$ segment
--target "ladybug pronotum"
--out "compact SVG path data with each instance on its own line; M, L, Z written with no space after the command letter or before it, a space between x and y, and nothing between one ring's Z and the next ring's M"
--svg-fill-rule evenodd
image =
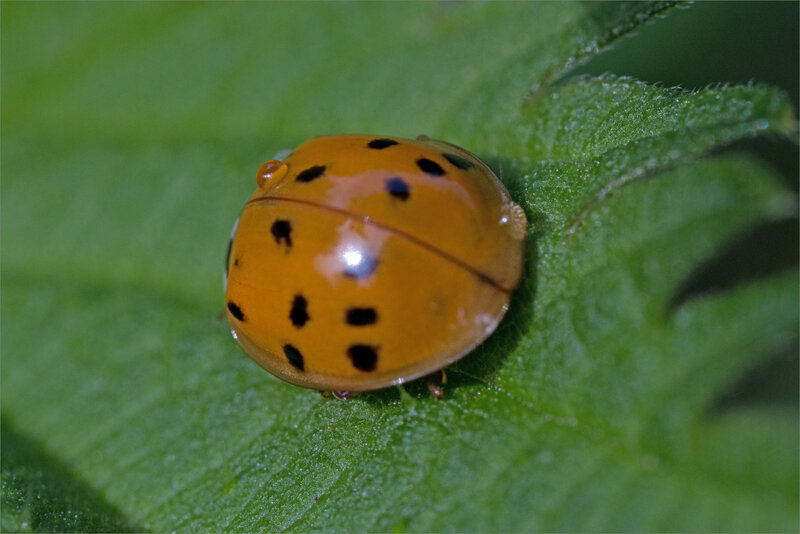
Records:
M422 136L416 140L372 135L337 135L313 138L296 148L283 161L269 160L258 169L257 188L245 206L231 237L226 268L226 313L235 339L252 359L269 372L290 383L319 390L356 392L387 387L436 372L467 354L493 332L507 310L511 293L519 283L522 270L526 224L524 213L487 165L463 148Z

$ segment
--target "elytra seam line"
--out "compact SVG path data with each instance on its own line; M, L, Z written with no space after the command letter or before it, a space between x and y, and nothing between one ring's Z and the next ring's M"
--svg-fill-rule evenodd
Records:
M467 271L483 282L502 292L511 294L512 290L504 287L482 272L456 257L408 233L380 222L368 216L350 212L346 210L307 200L276 196L266 195L247 201L245 208L253 204L270 201L293 203L312 207L339 214L349 218L358 220L367 225L371 225L384 230L424 248Z

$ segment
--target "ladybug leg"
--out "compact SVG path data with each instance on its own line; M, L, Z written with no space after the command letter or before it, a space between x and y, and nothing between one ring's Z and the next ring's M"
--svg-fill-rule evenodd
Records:
M524 239L527 231L527 219L523 208L519 205L515 203L512 203L510 208L511 214L511 223L510 232L513 239L520 241Z
M447 382L447 377L445 372L443 368L439 370L438 373L440 376L440 380L442 385L445 385Z
M355 395L355 393L348 391L325 391L319 390L320 394L325 398L329 398L332 397L337 399L341 401L345 401Z
M441 386L445 385L447 381L446 376L444 369L440 369L436 374L440 375L439 376L440 385L435 384L432 379L433 375L429 375L427 378L427 385L429 390L434 397L438 400L442 399L444 396L444 391Z

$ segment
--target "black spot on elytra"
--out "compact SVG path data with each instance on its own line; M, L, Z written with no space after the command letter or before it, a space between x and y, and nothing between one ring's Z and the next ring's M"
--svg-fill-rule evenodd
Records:
M445 174L445 172L440 165L433 161L426 158L421 158L416 161L419 168L430 176L435 177L441 176Z
M278 219L271 225L271 232L277 244L281 245L281 241L286 245L287 249L292 247L291 232L292 230L290 221Z
M466 170L474 167L474 164L468 160L460 156L454 154L446 153L442 155L449 162L459 169Z
M363 255L357 264L350 265L346 263L344 271L345 276L355 279L362 279L371 275L377 267L378 261L377 259Z
M231 301L227 301L227 307L230 312L234 317L240 321L244 322L246 321L245 316L240 307L235 303Z
M305 183L310 182L322 176L326 170L326 166L314 166L300 172L296 177L296 181Z
M369 372L375 370L377 363L377 348L369 345L356 344L349 347L347 353L354 367L362 371Z
M234 267L238 267L240 263L240 257L236 257L234 260L233 265Z
M283 350L289 364L295 368L300 371L304 371L304 359L301 353L297 348L290 344L283 345Z
M293 325L298 328L303 327L310 318L310 317L307 311L307 301L301 294L297 294L293 300L289 317Z
M390 195L403 201L405 201L409 198L410 190L408 185L401 177L396 177L387 180L385 186Z
M368 307L363 308L357 307L346 309L346 323L352 326L364 326L371 325L377 322L378 318L377 312L374 308Z
M368 148L378 149L382 149L398 144L398 142L394 140L387 138L376 138L368 143Z

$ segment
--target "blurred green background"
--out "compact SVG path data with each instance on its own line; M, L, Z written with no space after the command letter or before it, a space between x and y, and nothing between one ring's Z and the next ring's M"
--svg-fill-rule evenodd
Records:
M798 33L798 2L749 1L737 2L700 2L672 11L664 20L650 21L639 30L636 37L592 59L589 64L576 69L576 73L585 72L595 74L610 72L628 75L649 82L695 89L718 83L742 84L760 82L783 88L794 103L799 99L797 67L800 63ZM792 144L759 140L746 144L746 148L764 157L780 170L787 183L796 190L798 186L798 160L795 148Z

